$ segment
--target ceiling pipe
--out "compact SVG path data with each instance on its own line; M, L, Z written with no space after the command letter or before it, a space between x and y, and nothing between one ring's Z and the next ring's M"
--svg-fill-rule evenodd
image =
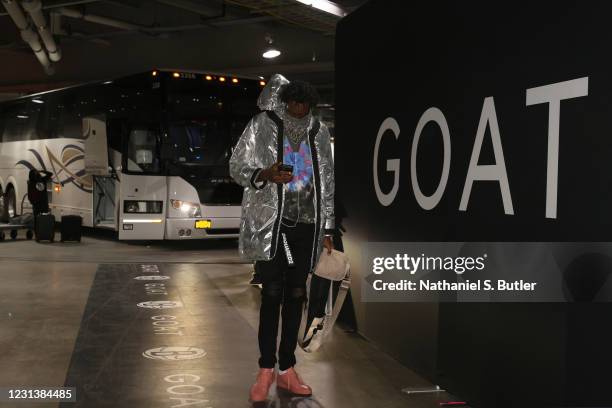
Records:
M189 1L181 0L157 0L158 3L160 3L178 8L198 14L205 17L216 17L219 13L219 9L206 5L201 2L195 3ZM219 3L220 9L223 14L224 12L225 3Z
M50 10L56 8L70 6L99 2L103 0L75 0L73 1L67 1L59 3L47 4L43 5L43 10ZM8 13L0 13L0 17L8 15Z
M50 30L45 16L42 11L42 4L40 0L22 0L22 7L30 16L35 25L48 53L49 59L54 62L58 62L61 58L61 52Z
M141 31L132 31L124 30L90 34L77 33L73 32L70 34L66 33L63 39L64 42L72 40L83 40L95 42L100 39L108 38L126 35L140 34L143 33L152 35L167 36L177 32L181 32L201 30L206 30L219 27L259 23L271 21L275 20L274 17L268 16L260 16L262 17L230 19L225 19L217 21L213 21L202 24L174 26L156 27L143 28ZM3 46L0 44L0 48L14 48L14 44L7 44ZM109 46L110 42L104 42L100 45Z
M53 12L66 17L67 17L113 27L132 32L138 32L153 35L171 32L176 32L203 29L214 27L218 27L245 24L261 23L273 20L273 17L267 16L240 18L222 18L219 16L212 17L208 22L199 24L162 27L150 27L138 25L101 16L93 15L84 13L78 10L66 8L59 8ZM86 37L101 37L118 35L122 32L116 32L114 33L103 33L90 35Z
M99 2L103 0L74 0L72 1L66 1L58 3L54 3L48 4L50 2L46 1L47 4L42 7L46 10L49 9L78 5L82 5L86 4Z
M19 30L22 38L30 47L48 75L51 75L55 72L45 50L41 44L37 33L33 31L20 6L15 0L2 0L2 3L7 12Z
M200 24L176 26L158 27L147 28L146 31L150 33L178 32L212 28L227 26L246 24L252 24L272 21L273 17L262 16L264 17L248 18L226 19L213 20L204 24Z
M147 31L148 27L138 25L119 20L114 19L102 16L84 13L78 10L63 7L55 10L60 14L66 17L77 19L79 19L93 23L109 26L125 30L134 31Z

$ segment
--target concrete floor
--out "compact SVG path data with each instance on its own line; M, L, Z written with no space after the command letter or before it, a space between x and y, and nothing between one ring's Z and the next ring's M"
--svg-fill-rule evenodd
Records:
M235 241L214 242L134 243L118 242L105 235L87 235L80 244L41 244L23 239L0 242L0 374L0 387L69 386L77 388L77 403L0 403L0 407L179 407L230 408L249 407L248 391L257 371L257 331L259 290L248 285L252 267L238 260ZM298 371L314 390L313 398L278 398L274 389L263 407L388 408L404 407L433 408L451 397L445 394L406 396L399 391L405 386L428 386L427 382L377 349L359 336L337 327L330 342L320 352L309 354L298 351Z

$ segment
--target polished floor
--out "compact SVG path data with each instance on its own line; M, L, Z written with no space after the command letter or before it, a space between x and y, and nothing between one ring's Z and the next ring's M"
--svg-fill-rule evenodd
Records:
M24 239L0 242L0 370L0 387L71 386L77 389L77 403L0 402L1 407L177 407L232 408L249 407L248 390L257 370L256 330L258 317L259 290L247 285L252 267L238 260L235 242L132 243L118 242L106 236L88 234L81 243L38 244ZM298 352L298 370L315 391L312 398L279 398L273 389L268 401L260 407L391 408L399 407L432 408L449 399L444 393L408 396L401 393L401 387L427 387L428 383L359 336L338 327L322 351L311 354Z

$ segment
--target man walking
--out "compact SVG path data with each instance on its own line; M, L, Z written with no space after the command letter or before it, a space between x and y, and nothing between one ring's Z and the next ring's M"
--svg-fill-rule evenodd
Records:
M242 257L256 262L263 286L258 338L260 351L259 364L260 370L250 393L251 400L255 402L266 400L269 389L276 377L274 369L277 362L277 343L280 315L282 310L281 340L278 349L279 371L277 381L278 390L301 396L312 395L312 389L303 382L294 369L298 330L300 325L303 303L306 299L306 282L308 275L316 266L323 247L331 253L334 224L334 175L329 130L311 113L319 97L311 85L301 81L288 82L282 75L273 76L260 95L258 105L264 111L252 118L237 144L230 161L230 172L235 181L245 188L243 199L239 250Z

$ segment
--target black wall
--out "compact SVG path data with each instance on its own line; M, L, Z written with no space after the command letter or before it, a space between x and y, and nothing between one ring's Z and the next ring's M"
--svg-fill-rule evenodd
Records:
M361 303L358 295L364 271L360 267L361 244L368 241L612 241L612 56L610 52L612 4L606 2L446 1L412 2L383 0L370 2L340 22L337 34L336 84L337 88L336 148L337 194L346 208L346 247L357 281L353 288L359 330L401 361L479 407L572 406L611 405L608 368L612 365L612 307L608 304L551 304ZM410 160L413 137L418 120L430 106L442 110L450 129L451 155L448 183L441 201L431 210L423 210L415 199L411 182ZM514 215L505 214L498 182L476 181L466 211L458 210L485 97L494 97ZM546 189L549 104L526 106L526 89L584 77L588 77L588 96L561 101L560 116L557 217L546 218ZM419 184L426 195L434 193L442 172L442 143L439 128L430 122L421 133L417 163ZM397 140L387 131L380 145L378 169L382 192L388 192L393 185L393 173L386 170L387 159L401 159L398 194L390 206L381 206L374 189L373 171L374 143L381 124L388 116L397 120L401 130ZM490 134L487 129L479 165L495 163Z

